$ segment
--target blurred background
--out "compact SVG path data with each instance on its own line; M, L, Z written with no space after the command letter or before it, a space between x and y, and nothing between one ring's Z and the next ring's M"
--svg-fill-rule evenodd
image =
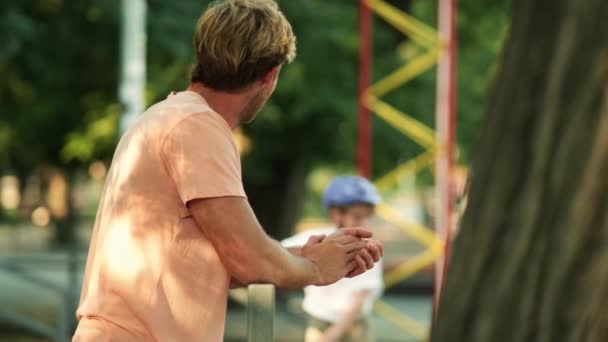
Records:
M194 25L209 1L197 0L2 0L0 10L0 341L62 341L72 332L83 267L98 202L115 145L131 117L174 91L186 88L194 58L191 44ZM371 320L379 341L422 341L428 329L432 310L434 262L441 255L441 235L435 234L437 190L434 166L440 153L434 144L425 144L424 134L435 133L439 75L435 66L448 46L437 34L438 15L442 0L399 0L371 1L367 8L374 27L366 35L361 29L361 3L354 0L277 1L297 34L298 58L282 71L277 90L254 123L234 131L242 157L245 188L257 216L269 234L279 240L307 228L327 225L320 197L330 178L338 174L359 172L361 168L360 114L368 105L376 115L369 115L370 140L362 146L370 161L363 166L382 191L385 202L374 221L376 236L386 244L386 291ZM458 217L465 204L464 193L469 163L479 128L482 100L508 27L508 1L464 0L454 9L456 78L454 162L448 171L454 201L448 228L456 234ZM300 308L301 294L280 292L277 301L277 341L300 341L306 323ZM246 333L246 318L243 303L236 294L230 301L225 340L241 341ZM409 65L412 69L370 91L395 111L358 99L364 87L385 81L394 71ZM361 59L360 42L366 40L370 46L368 59ZM361 68L370 71L371 81L360 87Z

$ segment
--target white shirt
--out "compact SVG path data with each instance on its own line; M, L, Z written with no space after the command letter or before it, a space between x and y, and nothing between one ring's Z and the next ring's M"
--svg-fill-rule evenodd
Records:
M371 291L371 295L366 298L363 304L362 311L362 317L370 316L374 301L382 295L383 285L382 260L380 260L373 268L358 276L353 278L344 278L333 284L325 286L307 286L304 290L304 295L303 308L305 312L318 319L334 323L341 318L349 309L352 304L354 295L358 292L365 290ZM323 234L328 235L335 232L337 228L321 228L306 231L286 239L281 242L284 247L295 247L305 245L310 236Z

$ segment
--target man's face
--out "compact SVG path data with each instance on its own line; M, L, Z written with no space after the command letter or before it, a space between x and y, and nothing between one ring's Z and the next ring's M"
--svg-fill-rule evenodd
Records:
M331 208L329 214L332 221L337 228L348 228L352 227L369 228L369 222L373 214L374 210L372 206L365 204L356 204L342 208Z

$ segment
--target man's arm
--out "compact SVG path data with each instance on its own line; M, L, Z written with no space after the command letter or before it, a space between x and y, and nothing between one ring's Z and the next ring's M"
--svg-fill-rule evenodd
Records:
M340 319L325 330L322 341L325 342L331 342L339 340L361 316L363 305L368 296L372 295L371 290L361 290L352 297L353 301L347 311Z
M360 239L371 237L371 233L360 229L350 229L341 234L306 248L304 257L291 254L276 241L268 237L259 224L246 199L241 197L221 197L217 198L197 199L188 202L188 207L196 222L218 252L223 263L236 282L245 285L257 282L271 283L279 287L295 289L310 285L324 285L332 283L342 278L362 264L367 263L356 253L366 246L366 242Z

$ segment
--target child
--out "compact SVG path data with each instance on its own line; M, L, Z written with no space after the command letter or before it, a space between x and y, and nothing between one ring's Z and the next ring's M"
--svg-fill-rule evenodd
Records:
M309 316L309 322L305 342L337 341L372 341L369 331L368 322L374 301L379 297L383 290L382 269L381 260L371 270L353 278L345 278L329 286L309 286L304 289L303 309ZM323 198L323 203L333 227L308 230L282 241L285 247L303 246L312 235L328 235L341 228L352 227L369 228L369 221L373 214L375 205L381 200L375 186L365 179L357 176L339 176L333 179L325 191Z

